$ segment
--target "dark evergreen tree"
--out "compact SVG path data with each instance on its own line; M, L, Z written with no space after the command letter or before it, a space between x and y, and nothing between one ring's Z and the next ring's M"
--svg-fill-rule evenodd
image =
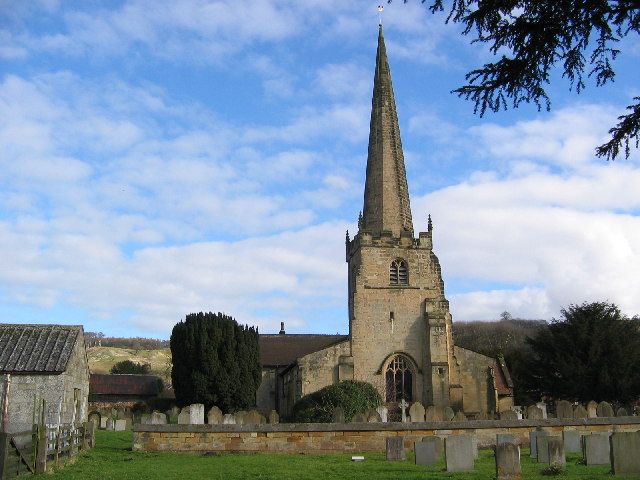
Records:
M491 53L500 57L494 62L488 63L468 73L466 77L468 84L453 91L459 95L474 102L476 111L483 115L487 109L496 111L525 102L549 109L551 103L545 87L550 83L552 70L557 67L578 93L586 86L586 79L592 77L598 87L614 81L615 73L613 66L624 38L628 36L635 38L628 45L638 41L640 30L640 0L451 0L422 0L433 13L448 9L447 22L460 23L463 27L463 35L472 35L472 43L487 43ZM622 149L628 158L631 146L638 148L640 125L640 97L636 96L627 108L628 112L620 116L618 124L610 128L611 139L596 149L596 155L610 159L616 158Z
M640 397L640 318L629 318L622 314L616 305L602 302L570 306L566 309L561 310L562 317L543 328L528 342L532 350L532 355L526 359L525 380L530 388L537 388L541 394L549 394L556 398L586 402L590 400L616 402L634 400Z
M171 375L177 402L182 406L195 403L204 403L206 410L215 405L227 412L254 407L256 402L255 395L261 381L261 367L259 361L258 331L255 327L241 326L232 317L219 313L201 313L187 315L185 319L174 326L170 341L173 365Z

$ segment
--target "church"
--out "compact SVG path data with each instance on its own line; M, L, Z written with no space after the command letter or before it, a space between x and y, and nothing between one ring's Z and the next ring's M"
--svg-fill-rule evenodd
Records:
M414 233L407 180L394 94L382 27L380 25L375 69L363 210L358 222L358 231L353 238L346 237L346 261L348 265L348 301L349 335L287 335L283 324L278 335L260 335L261 362L263 367L262 382L257 393L257 407L265 413L275 408L285 419L290 415L294 403L303 396L342 380L365 381L375 386L391 413L401 400L443 407L464 412L469 418L481 418L485 415L510 409L513 404L513 386L504 362L454 345L449 304L445 296L440 263L433 250L433 226L429 217L427 232Z

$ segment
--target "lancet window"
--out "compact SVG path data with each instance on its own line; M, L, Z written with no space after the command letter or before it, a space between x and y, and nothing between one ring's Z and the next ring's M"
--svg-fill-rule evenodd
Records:
M389 276L390 280L389 281L391 285L408 285L408 276L407 265L405 261L401 259L397 259L392 262L390 266Z
M385 375L386 385L386 402L399 402L403 399L408 402L412 401L413 376L409 360L403 355L396 355L389 363L386 369Z

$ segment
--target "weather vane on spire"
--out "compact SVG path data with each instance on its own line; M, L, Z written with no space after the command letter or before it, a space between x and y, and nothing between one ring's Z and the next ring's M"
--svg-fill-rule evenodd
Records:
M383 5L379 5L378 7L379 19L379 25L382 26L382 12L384 11L384 7Z

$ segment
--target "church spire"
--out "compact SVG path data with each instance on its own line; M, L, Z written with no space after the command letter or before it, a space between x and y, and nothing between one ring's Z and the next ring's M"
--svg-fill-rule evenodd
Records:
M404 160L391 77L384 40L382 24L379 31L371 115L364 201L363 228L378 236L383 231L391 231L394 237L399 237L403 232L413 234L413 228Z

